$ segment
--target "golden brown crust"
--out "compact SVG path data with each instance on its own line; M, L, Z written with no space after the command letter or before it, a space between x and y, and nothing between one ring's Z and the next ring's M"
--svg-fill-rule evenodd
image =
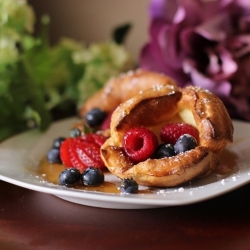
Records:
M106 165L111 172L121 178L133 177L140 185L169 187L178 185L207 174L218 164L218 159L217 155L228 143L232 142L233 136L233 126L230 118L222 102L214 95L210 92L201 88L195 87L189 87L182 89L172 85L159 85L150 89L143 91L120 105L113 114L111 122L111 136L104 144L101 148L101 156ZM199 146L194 149L173 157L160 159L149 159L143 162L137 164L133 164L125 153L122 147L123 136L130 127L144 126L158 134L161 127L170 122L183 122L191 124L197 128L199 132Z
M114 112L112 116L111 123L111 130L113 133L112 139L118 144L121 142L125 132L131 127L136 127L140 126L149 127L153 130L155 126L158 126L175 115L177 107L178 102L181 97L181 93L177 87L170 85L159 85L156 87L154 87L148 90L143 91L124 103L121 103ZM167 107L168 112L165 111Z
M190 86L189 87L182 89L182 98L178 104L178 108L180 111L186 109L191 110L194 118L196 127L200 133L200 145L205 147L215 152L219 153L228 143L233 141L233 126L231 120L225 107L221 100L213 94L207 90L198 87Z
M213 156L212 152L200 146L195 148L196 149L171 157L167 157L160 159L148 159L135 165L131 162L129 158L124 152L123 147L108 146L101 148L101 152L107 164L110 171L117 176L121 178L132 178L142 185L151 186L157 186L166 187L176 186L196 178L203 176L208 173L212 169L210 164Z
M164 75L153 72L137 69L137 70L128 72L120 75L120 76L115 78L111 78L103 88L86 101L86 103L80 108L79 112L79 116L82 117L90 110L93 108L101 108L103 111L110 112L114 111L119 104L131 98L135 95L139 93L140 91L148 89L154 86L161 85L171 85L176 86L176 83L170 78Z

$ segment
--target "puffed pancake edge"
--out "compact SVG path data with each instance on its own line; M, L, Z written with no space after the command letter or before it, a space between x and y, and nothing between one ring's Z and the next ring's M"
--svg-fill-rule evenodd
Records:
M213 159L218 157L210 151L200 146L194 149L172 157L167 157L160 159L148 159L135 165L131 162L121 147L108 146L101 150L101 153L104 158L109 170L115 175L121 178L132 178L138 182L141 185L147 186L170 187L176 186L206 175L211 172L212 169L217 167L213 164L219 162Z
M112 112L116 109L118 105L133 97L141 91L151 88L157 85L169 85L176 86L175 81L169 77L158 73L139 69L135 70L120 74L118 77L113 77L105 84L103 88L96 93L85 102L79 110L79 117L83 117L88 111L94 108L99 108L108 113Z
M214 95L209 91L196 87L189 87L182 89L172 85L170 86L158 86L142 92L129 100L123 103L114 111L111 121L111 136L104 144L101 148L101 156L107 167L111 172L121 178L134 178L140 185L168 187L179 185L191 180L201 177L209 173L215 168L218 163L218 154L228 143L232 142L233 136L233 127L232 122L222 102ZM170 121L173 116L180 113L185 123L185 114L191 112L193 117L190 122L199 130L199 146L194 149L170 158L156 159L149 159L134 165L125 154L122 147L122 143L125 132L131 127L144 126L149 128L159 123ZM150 118L149 114L155 116ZM165 107L168 107L167 111Z

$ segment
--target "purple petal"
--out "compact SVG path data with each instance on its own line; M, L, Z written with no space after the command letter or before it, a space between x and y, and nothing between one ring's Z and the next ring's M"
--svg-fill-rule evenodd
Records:
M209 90L219 96L229 96L231 89L231 84L227 81L215 81L210 78L209 78L197 70L194 66L191 60L185 60L183 64L183 67L186 73L190 74L190 75L193 85L197 86L202 87Z
M187 86L189 84L206 88L220 97L226 105L231 115L241 118L246 119L250 121L250 90L249 86L250 78L250 0L216 0L212 1L198 0L151 0L150 9L151 20L150 33L150 42L144 46L141 52L140 62L140 66L145 69L162 72L174 78L181 87Z
M152 44L148 44L143 47L143 48L140 55L140 67L146 70L150 70L158 72L162 72L167 73L166 70L166 65L161 56L161 54L157 47L156 47Z
M211 45L211 41L208 40L196 32L194 28L193 27L189 27L181 31L180 38L181 36L181 47L186 55L188 56L191 55L200 54L204 49L205 48Z
M205 22L195 28L195 31L202 36L209 40L211 40L219 42L224 40L231 31L230 22L229 17L227 13L222 13L219 15L217 15Z
M176 12L178 8L178 3L175 1L157 0L152 0L150 4L149 10L151 18L154 19L162 19L168 22L171 22L173 19Z
M202 5L200 1L187 0L183 1L171 0L152 0L150 4L149 10L150 16L153 19L161 19L167 22L168 23L177 24L181 22L185 19L185 22L189 24L190 25L195 25L201 21L202 19Z
M230 53L222 46L218 46L218 47L211 49L206 49L207 54L209 59L209 63L206 69L206 73L212 80L217 81L222 81L230 78L236 71L238 69L237 64L233 59Z
M226 41L226 45L230 50L232 55L236 58L240 58L249 54L250 52L250 35L248 34L242 34L244 35L239 35L231 38Z
M143 49L141 52L143 55L141 59L145 57L145 53L149 53L154 54L155 61L160 61L159 65L164 64L164 67L177 68L181 68L181 64L182 56L180 48L179 39L179 26L175 25L174 26L166 24L161 20L153 20L150 29L151 38L150 45L150 50ZM141 63L145 65L145 59Z
M181 68L176 70L173 69L168 67L168 66L161 56L160 52L154 47L150 44L147 44L142 50L140 57L140 68L166 74L167 75L173 78L178 84L178 85L182 87L188 80L188 76L183 72Z

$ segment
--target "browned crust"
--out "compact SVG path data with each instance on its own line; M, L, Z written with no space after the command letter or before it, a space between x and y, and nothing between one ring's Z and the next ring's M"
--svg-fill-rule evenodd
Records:
M135 127L142 126L147 127L154 126L161 123L166 120L171 118L176 112L177 104L181 97L181 93L177 87L170 85L157 85L159 86L144 91L125 102L119 105L112 115L111 126L111 130L113 134L113 139L117 145L122 141L124 134L130 127ZM165 112L167 108L168 112Z
M217 154L229 143L233 141L233 125L226 109L220 99L207 90L196 87L189 87L182 89L172 85L162 85L144 91L123 103L113 113L111 125L111 136L101 148L101 156L109 170L114 174L121 178L133 177L140 185L169 187L179 185L186 182L207 174L218 164L218 159ZM199 146L194 149L173 157L160 159L149 159L143 162L136 164L132 163L123 151L122 144L123 136L129 127L144 126L152 130L158 124L166 123L183 110L187 110L192 113L195 125L200 133Z
M108 146L101 149L101 153L105 159L107 166L112 173L121 178L132 178L142 185L151 186L156 186L167 187L176 186L209 173L212 167L211 162L213 156L212 152L200 146L195 148L196 149L171 157L167 157L160 159L148 159L135 165L130 161L128 157L124 152L122 147Z
M186 108L191 110L195 120L197 128L200 133L200 145L205 147L213 151L218 153L222 149L229 143L233 141L233 132L234 130L231 119L224 105L219 98L210 92L204 89L198 87L190 86L189 87L182 89L182 97L178 105L179 110Z
M101 108L103 111L110 112L114 111L119 104L131 98L135 95L139 93L140 91L145 90L157 85L169 85L176 86L176 83L170 78L164 75L153 72L138 69L134 71L130 71L119 76L115 78L111 78L103 88L86 101L86 103L80 108L79 112L79 116L82 117L90 110L93 108Z

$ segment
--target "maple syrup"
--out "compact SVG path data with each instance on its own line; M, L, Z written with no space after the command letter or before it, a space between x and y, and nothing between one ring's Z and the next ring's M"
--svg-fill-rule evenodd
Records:
M45 181L59 186L59 175L66 167L62 164L50 163L44 158L41 162L37 171L37 175ZM226 176L231 174L236 171L236 165L237 155L230 151L225 148L220 155L220 163L218 167L213 171L217 174ZM119 188L118 183L115 183L104 181L104 183L99 186L92 186L78 185L72 188L80 190L99 192L114 194L119 194L120 192ZM147 189L137 191L141 194L146 194L155 193L156 189L146 188ZM103 170L104 174L109 172L107 170Z
M238 155L232 152L227 149L224 149L219 156L220 162L220 163L214 171L216 173L220 175L225 175L225 176L229 175L233 173L237 170L236 164L238 157Z
M56 185L59 185L59 175L65 168L64 164L50 163L44 158L41 162L37 173L41 178L50 183L52 183ZM89 191L92 191L108 193L120 193L119 189L115 183L107 182L105 181L104 183L99 186L92 186L78 185L73 188L76 189ZM105 170L104 173L105 175Z

